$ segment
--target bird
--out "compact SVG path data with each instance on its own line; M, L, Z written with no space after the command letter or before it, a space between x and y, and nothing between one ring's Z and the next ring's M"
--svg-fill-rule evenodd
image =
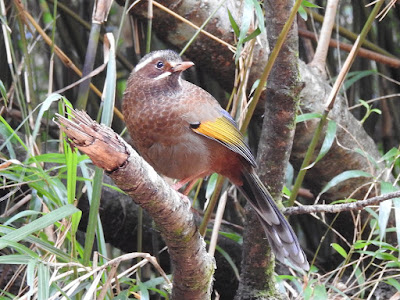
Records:
M223 109L213 96L200 87L182 79L182 72L193 66L194 62L184 61L174 50L156 50L145 55L137 64L129 76L123 98L122 108L125 122L135 148L140 154L159 174L179 180L182 184L217 173L227 178L235 184L257 214L266 234L269 244L277 259L284 263L288 261L295 267L309 271L309 264L305 255L293 230L278 208L274 200L256 173L256 161L236 123L229 113Z

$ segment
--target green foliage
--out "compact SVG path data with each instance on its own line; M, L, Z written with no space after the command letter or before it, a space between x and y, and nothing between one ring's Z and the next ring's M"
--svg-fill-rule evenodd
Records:
M366 101L359 99L359 101L362 105L362 106L366 108L366 112L364 116L360 122L361 122L362 125L372 113L382 114L381 110L376 108L371 108L371 107Z
M242 51L244 44L249 41L255 38L260 34L265 32L264 15L263 11L260 4L257 0L245 0L243 4L243 9L241 17L240 26L238 24L234 19L234 18L228 8L229 19L233 30L238 39L235 56L235 62L237 63ZM250 27L252 20L254 11L255 11L258 27L249 34Z
M348 257L348 253L338 244L336 243L332 243L331 245L336 251L337 252L344 258L347 258Z
M367 70L363 71L359 71L349 72L347 75L346 80L344 84L344 90L346 90L352 86L355 83L361 79L371 75L373 75L377 74L377 71L375 70Z
M318 155L314 162L307 167L305 168L310 168L312 167L326 155L329 150L330 150L336 136L336 129L337 127L335 122L331 120L329 120L327 126L324 140Z
M322 115L321 113L304 113L306 114L301 114L296 116L296 123L299 123L307 121L314 119L321 119Z
M363 171L359 170L348 170L350 171L345 171L331 179L323 188L320 193L320 195L324 193L330 189L331 188L346 180L354 178L363 177L373 177L369 174Z
M4 104L6 107L8 102L7 91L5 87L4 84L0 79L0 92L4 102Z
M306 8L323 8L306 0L303 0L299 9L298 12L301 18L305 21L307 21L308 17L307 13Z

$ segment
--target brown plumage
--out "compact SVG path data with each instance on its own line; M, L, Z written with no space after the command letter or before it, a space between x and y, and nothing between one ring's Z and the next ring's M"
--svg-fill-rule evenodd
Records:
M199 87L181 79L181 72L194 64L190 62L183 62L175 52L170 50L153 51L145 56L137 65L128 80L123 102L123 111L127 127L136 148L143 157L158 172L166 176L186 182L190 180L206 176L216 172L226 177L237 186L256 211L263 226L272 249L279 260L288 260L295 266L308 270L309 264L292 229L277 207L273 199L254 171L256 165L255 160L238 129L236 124L230 116L209 93Z

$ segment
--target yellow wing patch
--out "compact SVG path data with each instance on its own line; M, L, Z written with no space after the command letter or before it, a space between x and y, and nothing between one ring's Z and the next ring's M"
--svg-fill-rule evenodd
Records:
M206 137L215 140L219 142L231 150L243 156L251 165L256 166L255 160L249 148L245 142L243 136L234 124L230 120L223 116L218 118L214 121L209 121L201 122L197 128L192 128L193 131Z

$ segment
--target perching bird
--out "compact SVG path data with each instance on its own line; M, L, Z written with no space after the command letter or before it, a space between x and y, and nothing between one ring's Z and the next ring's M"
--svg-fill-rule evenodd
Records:
M223 175L236 185L255 210L264 228L270 245L277 258L283 262L287 259L295 266L308 270L309 264L293 230L277 207L273 199L255 172L256 162L234 120L219 104L216 99L203 89L186 81L181 78L181 72L192 66L193 62L183 62L177 53L171 50L153 51L143 57L134 69L128 80L123 102L123 113L127 127L136 148L146 161L158 172L168 177L186 182L215 173Z

